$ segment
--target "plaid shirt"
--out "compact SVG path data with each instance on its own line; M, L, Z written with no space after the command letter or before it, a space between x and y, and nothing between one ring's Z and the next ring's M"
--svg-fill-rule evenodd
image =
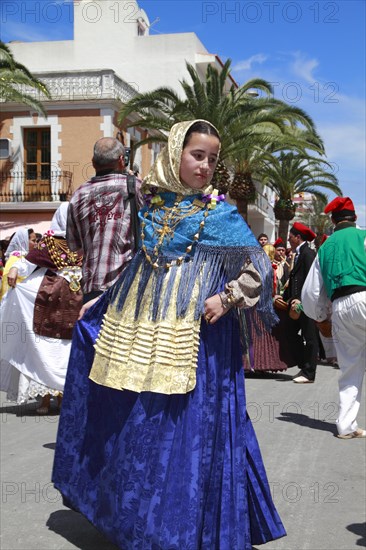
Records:
M125 210L125 202L128 196L126 175L114 172L95 176L78 188L73 195L69 203L66 238L69 247L72 251L83 250L83 263L82 267L83 277L82 281L84 294L94 291L107 289L117 280L126 263L132 258L133 238L131 231L131 215L129 202ZM136 200L138 209L142 206L141 181L136 178Z

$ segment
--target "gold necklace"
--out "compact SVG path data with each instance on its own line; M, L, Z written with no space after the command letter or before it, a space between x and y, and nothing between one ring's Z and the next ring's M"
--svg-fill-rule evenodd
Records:
M147 224L143 221L141 224L141 233L142 249L148 262L156 269L163 266L167 271L172 267L173 263L180 265L184 259L183 255L179 257L171 262L165 262L164 265L159 265L159 252L163 244L164 240L170 240L174 238L175 229L181 221L187 217L192 216L205 208L204 218L208 217L208 213L209 204L195 199L191 205L185 207L178 204L183 200L183 195L177 195L173 207L169 207L161 206L161 204L151 205L152 215L153 234L157 236L157 242L152 251L152 256L148 252L145 243L145 236L144 229ZM200 222L198 230L194 235L192 243L185 248L188 255L192 250L193 244L198 241L201 233L205 225L205 218ZM151 212L148 211L143 214L146 219Z
M78 254L75 252L71 252L68 247L66 241L63 239L55 239L53 236L47 235L43 239L46 245L51 258L53 262L58 269L61 269L66 267L70 267L70 264L75 265L80 264Z
M56 239L50 235L46 235L43 239L47 247L51 259L58 270L63 271L64 274L70 277L69 287L72 292L76 292L80 290L81 286L80 281L82 277L80 271L81 259L76 252L70 251L65 240L61 239ZM40 246L39 249L43 250Z

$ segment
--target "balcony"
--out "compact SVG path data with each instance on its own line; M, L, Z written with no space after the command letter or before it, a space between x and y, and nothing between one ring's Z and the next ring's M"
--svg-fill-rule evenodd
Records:
M113 70L107 69L105 70L71 71L39 72L34 73L48 88L51 94L51 100L47 99L40 91L23 85L17 85L16 88L20 93L25 93L36 99L45 103L46 109L50 103L69 102L69 101L83 103L86 101L95 101L100 102L104 100L116 100L123 103L128 101L136 95L138 91L135 83L130 83L126 82L117 76ZM9 101L1 108L5 110L13 109L15 104ZM5 101L0 97L0 103Z
M270 216L272 212L273 209L268 200L268 197L259 192L257 192L257 194L255 202L256 207L262 211L265 215Z
M0 202L2 205L14 203L33 203L60 202L69 200L73 192L72 181L73 172L67 171L55 171L49 172L47 177L43 174L35 174L32 180L26 180L26 175L24 171L8 171L6 172L0 172Z
M252 217L264 218L268 218L272 219L274 218L273 209L266 195L263 195L257 188L257 194L254 203L249 205L249 211Z

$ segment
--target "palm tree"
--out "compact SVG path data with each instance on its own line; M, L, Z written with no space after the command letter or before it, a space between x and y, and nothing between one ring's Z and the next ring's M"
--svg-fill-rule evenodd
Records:
M27 105L37 112L46 116L46 112L41 102L33 97L29 94L21 91L22 86L33 88L50 100L51 96L50 93L45 85L39 80L23 65L15 61L14 57L7 45L0 41L0 97L5 101L11 101Z
M238 87L232 83L228 89L227 83L229 78L231 61L227 60L221 71L209 65L207 69L205 81L201 82L201 77L192 65L186 64L192 83L180 81L185 96L184 100L172 89L163 86L151 92L139 94L123 106L119 114L119 123L142 127L166 133L175 122L194 119L206 119L218 129L221 137L221 147L220 160L214 180L222 189L229 187L231 197L236 200L240 212L246 219L248 203L254 201L256 193L253 177L260 175L261 167L270 161L270 153L284 149L294 149L302 152L307 148L322 154L324 150L322 140L317 134L312 119L302 110L275 99L271 95L273 91L270 83L262 79L253 79ZM155 141L161 142L167 139L166 135L156 135L140 141L137 145ZM254 89L263 93L264 97L253 98L249 92ZM229 186L228 183L228 168L234 175ZM132 124L126 123L131 114L135 117Z
M267 165L271 165L275 154L285 149L292 150L305 155L307 150L312 150L320 154L324 152L322 141L315 131L294 127L287 125L284 131L280 132L273 126L268 133L264 125L260 128L257 124L255 132L249 132L247 136L242 136L240 143L240 148L235 155L231 157L234 163L234 176L230 186L230 196L236 200L238 210L247 221L248 214L248 205L255 200L257 192L253 179L263 182L266 174Z
M227 82L230 72L231 61L228 60L220 72L215 68L208 66L206 74L206 79L203 83L200 76L192 65L186 64L187 70L192 78L193 86L183 79L180 83L186 96L183 100L172 88L162 87L150 92L138 94L123 106L119 114L119 124L126 124L130 115L138 116L129 126L141 126L149 129L168 132L173 124L184 120L205 119L212 123L219 131L222 141L221 149L224 156L227 148L233 141L230 130L232 126L238 119L240 109L245 102L248 104L251 98L246 94L250 89L255 88L262 91L269 96L272 90L270 84L261 79L255 79L248 82L238 89L233 83L227 91ZM138 145L156 141L160 142L167 141L167 136L151 136L145 140L140 141Z
M332 226L332 223L329 217L324 213L324 209L329 200L328 198L325 199L317 197L312 197L312 203L310 211L308 213L300 215L299 218L313 230L317 235L314 242L317 249L318 249L321 243L322 239L325 234L329 234L329 232Z
M326 161L319 158L292 152L282 152L277 156L273 156L272 162L268 163L262 171L265 183L276 192L278 198L275 203L274 209L275 217L280 222L279 227L279 235L285 243L287 241L289 222L295 217L296 207L292 200L295 194L306 192L323 201L327 201L327 197L319 188L329 189L337 195L341 196L342 192L338 184L338 180L334 174L327 170L330 165Z

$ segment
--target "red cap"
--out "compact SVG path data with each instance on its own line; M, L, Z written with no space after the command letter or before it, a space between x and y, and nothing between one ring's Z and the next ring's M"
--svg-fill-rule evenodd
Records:
M280 247L285 248L285 245L282 239L283 238L279 238L274 242L273 246L276 248Z
M349 197L337 197L331 201L324 209L324 213L328 214L328 213L332 212L332 213L344 211L348 211L348 213L355 213L355 210L354 205L352 201Z
M304 240L311 242L315 239L316 235L310 228L303 224L299 222L295 222L292 227L290 231L291 232L300 233Z

